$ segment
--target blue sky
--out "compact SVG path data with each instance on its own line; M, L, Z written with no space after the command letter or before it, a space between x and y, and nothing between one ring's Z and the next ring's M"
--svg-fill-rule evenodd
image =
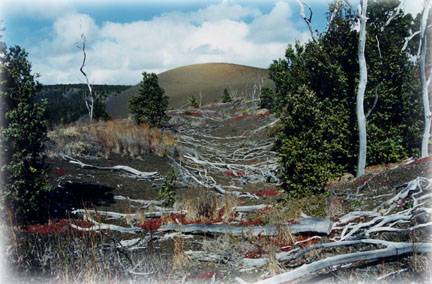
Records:
M135 84L139 82L143 71L159 73L180 66L199 63L214 62L226 62L267 68L272 60L283 57L286 46L296 40L307 41L310 37L307 27L300 15L299 8L295 0L266 1L260 0L190 1L160 0L147 1L127 0L123 1L105 0L1 0L0 5L0 16L6 29L3 33L3 39L7 45L20 45L29 52L29 59L33 65L33 71L41 74L39 81L45 84L66 83L75 83L84 81L79 71L82 60L82 54L76 46L83 32L87 38L87 51L88 61L85 69L93 84ZM312 22L314 29L324 30L326 21L325 14L328 7L328 1L318 0L308 0L314 12ZM422 0L407 0L407 11L419 11Z

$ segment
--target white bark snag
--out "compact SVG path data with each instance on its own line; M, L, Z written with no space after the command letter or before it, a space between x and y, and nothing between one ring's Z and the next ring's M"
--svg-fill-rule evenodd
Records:
M367 19L366 15L367 11L367 0L360 0L360 10L358 15L360 23L360 27L358 47L358 56L360 68L360 75L358 88L356 100L356 110L359 132L359 146L358 163L357 172L356 176L359 177L363 175L365 170L366 160L367 145L366 130L366 117L364 111L364 98L367 81L367 68L365 56L366 32L366 25Z
M94 102L94 98L91 86L87 75L84 71L83 69L85 65L86 61L86 54L85 50L86 42L86 38L84 34L82 34L81 37L82 41L82 45L77 47L83 50L83 60L82 64L80 68L80 72L84 75L88 89L89 93L87 97L86 95L84 100L89 114L90 121L94 120L93 119Z
M315 34L314 34L311 22L312 18L312 10L310 6L306 3L305 2L300 0L296 0L296 1L300 7L300 13L304 20L307 24L311 34L312 39L316 44L317 40ZM309 18L306 17L303 4L304 4L308 7L310 14Z
M420 60L419 64L420 68L420 78L422 91L422 95L424 111L424 119L425 123L422 141L421 152L421 156L424 157L428 156L428 146L431 124L431 114L429 102L428 91L428 86L430 83L430 77L428 80L426 77L426 65L427 41L427 35L426 31L427 27L428 16L431 4L431 0L424 0L424 8L422 14L420 30L420 45L419 50L420 56Z

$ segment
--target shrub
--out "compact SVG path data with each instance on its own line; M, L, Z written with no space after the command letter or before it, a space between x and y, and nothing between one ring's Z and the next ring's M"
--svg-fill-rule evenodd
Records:
M195 108L199 108L200 106L200 105L195 96L191 96L189 99L189 101L191 105L191 107Z
M1 99L3 116L1 123L1 152L3 164L1 170L5 177L2 182L3 194L7 205L15 215L16 221L25 223L35 221L40 217L44 192L49 189L48 178L43 156L44 144L47 140L46 129L43 119L46 102L34 103L34 96L40 85L35 81L35 76L31 74L31 65L26 59L28 54L18 46L7 49L3 47L0 68L1 76Z
M165 179L164 184L159 190L158 196L158 200L165 200L165 204L169 207L173 207L175 200L175 190L176 176L173 170L170 170L166 176Z
M134 116L136 124L147 123L152 127L162 127L168 120L166 113L168 106L168 96L164 95L164 90L159 86L157 75L153 73L149 74L143 71L143 78L139 86L138 95L132 97L129 101L129 110Z

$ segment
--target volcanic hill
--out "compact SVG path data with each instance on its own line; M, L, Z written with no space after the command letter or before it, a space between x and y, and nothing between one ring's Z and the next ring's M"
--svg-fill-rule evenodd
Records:
M165 91L169 98L169 104L170 108L174 109L189 105L189 97L194 96L200 101L200 93L202 97L202 105L213 103L220 102L222 98L224 88L228 89L231 96L235 96L239 97L253 94L254 86L258 84L272 86L272 82L268 77L268 70L249 66L225 63L205 63L185 66L172 69L158 74L159 84ZM138 84L124 91L117 96L109 99L106 106L107 113L114 118L122 118L127 117L128 111L128 99L138 93Z

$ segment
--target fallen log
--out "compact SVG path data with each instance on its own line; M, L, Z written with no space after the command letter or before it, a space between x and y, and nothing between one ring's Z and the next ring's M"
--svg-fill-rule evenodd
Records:
M71 212L71 213L76 214L93 214L101 216L105 216L109 218L110 219L116 219L129 218L137 220L139 220L141 216L144 216L148 218L155 218L164 216L168 216L172 214L185 214L188 212L184 210L180 211L174 210L167 210L151 212L133 213L122 213L106 211L99 210L83 209L76 209Z
M248 235L257 236L259 235L264 236L271 236L278 235L283 230L288 230L291 234L306 233L325 234L327 235L331 232L332 222L326 219L318 218L303 218L294 223L285 223L280 225L262 226L247 227L233 226L222 224L198 224L182 225L170 223L159 228L158 231L162 232L171 231L176 231L184 233L215 234L213 233L222 234L228 233L236 236Z
M382 241L381 240L365 239L358 242L369 244L383 245L387 248L369 251L353 253L335 256L319 260L302 266L291 271L274 276L271 278L256 282L254 284L272 284L281 283L294 280L323 269L337 265L359 261L370 261L382 259L390 257L403 256L414 252L419 253L432 253L432 243L402 243ZM243 284L248 283L240 278L235 278L238 282Z

